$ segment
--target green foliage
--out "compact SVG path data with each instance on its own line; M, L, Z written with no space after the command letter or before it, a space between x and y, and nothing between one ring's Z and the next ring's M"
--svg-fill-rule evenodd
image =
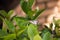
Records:
M9 18L10 18L14 11L12 10L10 10L7 15L8 17Z
M46 9L38 10L36 9L35 11L31 11L33 10L31 9L34 2L34 0L21 0L20 3L22 10L25 12L26 16L27 17L21 17L15 16L11 17L14 11L12 10L11 9L8 13L3 10L0 10L0 18L3 22L2 29L0 29L0 40L60 40L60 20L55 21L57 20L55 20L53 21L55 26L55 29L56 34L51 33L55 30L53 30L52 31L53 26L51 24L50 27L52 28L49 29L48 27L44 29L42 31L41 30L39 34L38 28L38 24L34 24L33 20L34 21L37 20L38 16L40 16L40 14ZM14 24L15 21L16 24ZM33 22L33 23L32 24L32 22Z
M32 24L30 24L27 31L28 31L28 35L30 39L31 40L33 40L34 36L38 34L38 32L36 28L37 27Z
M33 19L35 20L45 9L41 9L43 10L38 10L35 15Z
M27 19L20 17L16 17L13 19L17 22L15 23L21 28L19 29L23 29L28 25L29 21Z
M60 37L60 19L58 20L54 20L55 27L56 35Z
M52 38L51 33L48 32L47 31L43 37L43 40L52 40Z
M60 20L55 21L57 20L55 20L53 21L55 26L55 30L56 34L53 34L54 29L53 31L52 29L53 27L54 26L50 25L51 28L49 29L48 27L44 29L42 31L41 30L39 34L38 28L38 24L34 24L33 20L34 21L37 20L38 16L40 16L40 14L46 9L39 10L35 9L37 10L32 11L32 9L31 9L34 2L34 0L21 0L20 3L22 10L25 12L26 16L27 17L21 17L15 16L11 17L14 11L12 10L11 9L8 13L3 10L0 10L0 18L3 22L2 29L0 29L0 40L60 40ZM14 24L15 21L16 24ZM32 24L32 22L33 22L33 23Z
M11 21L6 19L4 20L5 22L5 24L9 30L14 32L15 31L15 27Z
M9 19L14 11L12 10L11 10L7 13L6 11L2 10L0 10L0 17L1 15L4 19L5 18Z
M31 8L34 2L34 0L28 0L28 6Z
M16 39L16 34L9 34L6 36L4 36L4 40L11 40Z
M55 25L56 27L60 27L60 19L58 20L54 20Z
M41 35L40 37L37 27L37 23L36 25L31 23L30 21L32 21L32 22L37 19L37 17L44 11L42 10L43 11L39 10L32 11L32 9L31 9L34 2L34 0L30 0L26 1L27 0L21 0L20 3L21 7L25 13L26 15L26 17L19 17L17 16L11 17L14 11L12 10L11 9L8 13L3 10L0 10L0 19L2 19L3 23L2 29L0 31L0 40L42 40ZM16 24L14 26L14 21ZM35 16L34 17L34 15L35 15Z
M41 37L43 38L46 33L50 31L46 28L42 30Z
M38 34L34 36L33 40L42 40L42 39Z
M26 14L28 18L28 19L33 20L35 20L44 10L45 9L41 10L37 10L37 8L35 11L31 11L33 10L31 9L34 2L34 0L27 0L29 1L23 0L25 1L21 0L20 4L21 2L21 6L23 10ZM35 15L35 16L34 17L34 15Z
M7 35L8 35L8 34L0 29L0 38L2 38Z
M0 16L5 17L7 17L7 12L3 11L5 10L0 10Z

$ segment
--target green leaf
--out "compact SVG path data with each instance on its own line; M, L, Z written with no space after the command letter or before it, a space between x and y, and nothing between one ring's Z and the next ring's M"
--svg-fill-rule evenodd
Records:
M15 32L15 27L11 21L6 19L4 20L6 25L7 25L8 29L9 30L13 32Z
M33 16L33 20L34 20L46 9L41 9L43 10L38 10L35 14L35 16Z
M2 38L8 34L0 29L0 38Z
M41 37L42 37L48 32L50 32L50 30L46 28L44 29L43 29L41 33Z
M25 0L20 0L20 5L22 5L24 1Z
M29 23L27 19L20 17L16 17L13 19L17 22L15 23L21 28L19 29L24 29L27 25Z
M31 8L34 2L34 0L28 0L28 6Z
M55 25L56 27L60 27L60 19L58 20L54 20Z
M0 18L1 20L5 20L4 19L1 15Z
M53 38L53 40L58 40L58 38Z
M6 32L7 32L7 28L5 24L4 18L0 16L0 20L1 18L3 22L2 30Z
M42 39L38 34L36 35L35 35L33 40L42 40Z
M7 32L7 28L5 22L3 20L3 23L2 30L6 32Z
M28 26L28 30L27 30L29 38L31 39L29 40L33 40L34 36L38 34L37 27L35 25L31 24Z
M50 32L46 32L43 37L43 40L52 40L52 37Z
M32 20L33 18L33 14L34 16L35 11L30 11L32 10L28 11L27 18L28 16L28 19Z
M21 3L23 4L21 6L23 10L27 15L29 10L30 10L28 6L27 7L27 2L25 1Z
M55 30L57 36L60 36L60 27L56 27Z
M60 19L56 20L54 18L55 29L56 35L59 36L60 36Z
M24 40L28 40L25 36L23 39Z
M8 17L10 18L14 11L12 10L11 9L8 13Z
M11 40L16 39L16 34L9 34L6 36L4 36L4 40Z
M23 28L25 29L19 31L17 34L17 36L20 36L25 30L26 32L27 27Z
M0 10L0 15L3 17L7 18L7 12L3 10Z

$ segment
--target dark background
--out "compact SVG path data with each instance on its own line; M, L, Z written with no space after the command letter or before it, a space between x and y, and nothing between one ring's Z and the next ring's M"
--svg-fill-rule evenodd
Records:
M8 12L9 10L13 9L19 4L20 0L0 0L0 10L4 10Z

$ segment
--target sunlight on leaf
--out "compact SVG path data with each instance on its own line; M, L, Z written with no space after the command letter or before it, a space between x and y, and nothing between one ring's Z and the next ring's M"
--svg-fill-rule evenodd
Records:
M29 40L33 40L33 37L38 34L38 32L36 26L32 24L31 23L28 27L28 30L27 30L29 38L31 39Z
M11 9L8 13L8 14L9 19L12 15L14 11L12 10Z
M38 34L36 35L35 35L33 40L42 40L42 39Z
M6 36L4 36L4 40L11 40L16 39L16 34L9 34Z

